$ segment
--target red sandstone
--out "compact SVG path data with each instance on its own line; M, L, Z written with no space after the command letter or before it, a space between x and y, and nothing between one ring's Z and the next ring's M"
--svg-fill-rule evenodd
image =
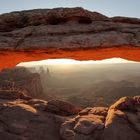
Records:
M119 57L125 59L136 61L140 61L140 48L124 47L119 47L117 48L111 48L93 49L88 49L84 50L84 49L71 50L53 49L43 50L17 51L0 51L0 69L13 67L19 63L22 62L34 61L47 59L64 58L69 58L79 60L98 60L110 58L115 57Z

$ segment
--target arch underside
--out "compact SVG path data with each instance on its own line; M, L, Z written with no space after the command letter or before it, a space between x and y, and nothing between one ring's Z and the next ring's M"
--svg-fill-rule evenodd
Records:
M124 59L136 61L140 61L140 48L128 46L122 46L120 47L105 48L89 49L53 49L37 50L33 49L16 51L17 50L1 50L0 53L0 67L1 71L3 68L10 68L15 66L21 62L35 61L47 59L65 58L69 58L79 60L100 60L115 57L119 57Z

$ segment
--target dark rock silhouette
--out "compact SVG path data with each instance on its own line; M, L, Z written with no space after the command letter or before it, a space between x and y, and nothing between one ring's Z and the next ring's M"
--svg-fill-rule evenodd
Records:
M107 47L130 46L140 47L140 19L132 18L120 17L116 17L110 18L96 12L91 12L81 8L57 8L55 9L41 9L24 11L18 12L14 12L0 15L0 49L31 49L29 48L37 49L60 48L88 48Z

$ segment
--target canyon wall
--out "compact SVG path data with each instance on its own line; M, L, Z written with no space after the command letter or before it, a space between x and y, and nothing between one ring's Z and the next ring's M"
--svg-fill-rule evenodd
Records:
M12 95L12 92L15 96L15 98L17 98L16 95L23 94L28 96L32 98L32 97L37 98L45 98L45 95L44 95L42 86L40 76L38 73L32 73L25 68L23 67L16 67L18 68L6 69L2 70L0 73L0 96L7 95L7 99L8 97L8 96ZM20 99L20 96L19 97Z

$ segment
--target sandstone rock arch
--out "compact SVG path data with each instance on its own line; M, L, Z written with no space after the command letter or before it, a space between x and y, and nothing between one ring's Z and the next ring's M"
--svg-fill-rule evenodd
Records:
M82 8L57 8L53 9L42 9L30 10L18 12L18 11L10 13L0 15L0 69L8 67L12 67L21 62L26 61L40 60L50 58L71 58L81 60L92 60L103 59L113 57L121 57L127 59L133 60L140 61L140 55L139 57L140 49L140 19L132 18L116 17L110 18L99 13L95 12L88 11ZM74 24L70 21L73 20Z

